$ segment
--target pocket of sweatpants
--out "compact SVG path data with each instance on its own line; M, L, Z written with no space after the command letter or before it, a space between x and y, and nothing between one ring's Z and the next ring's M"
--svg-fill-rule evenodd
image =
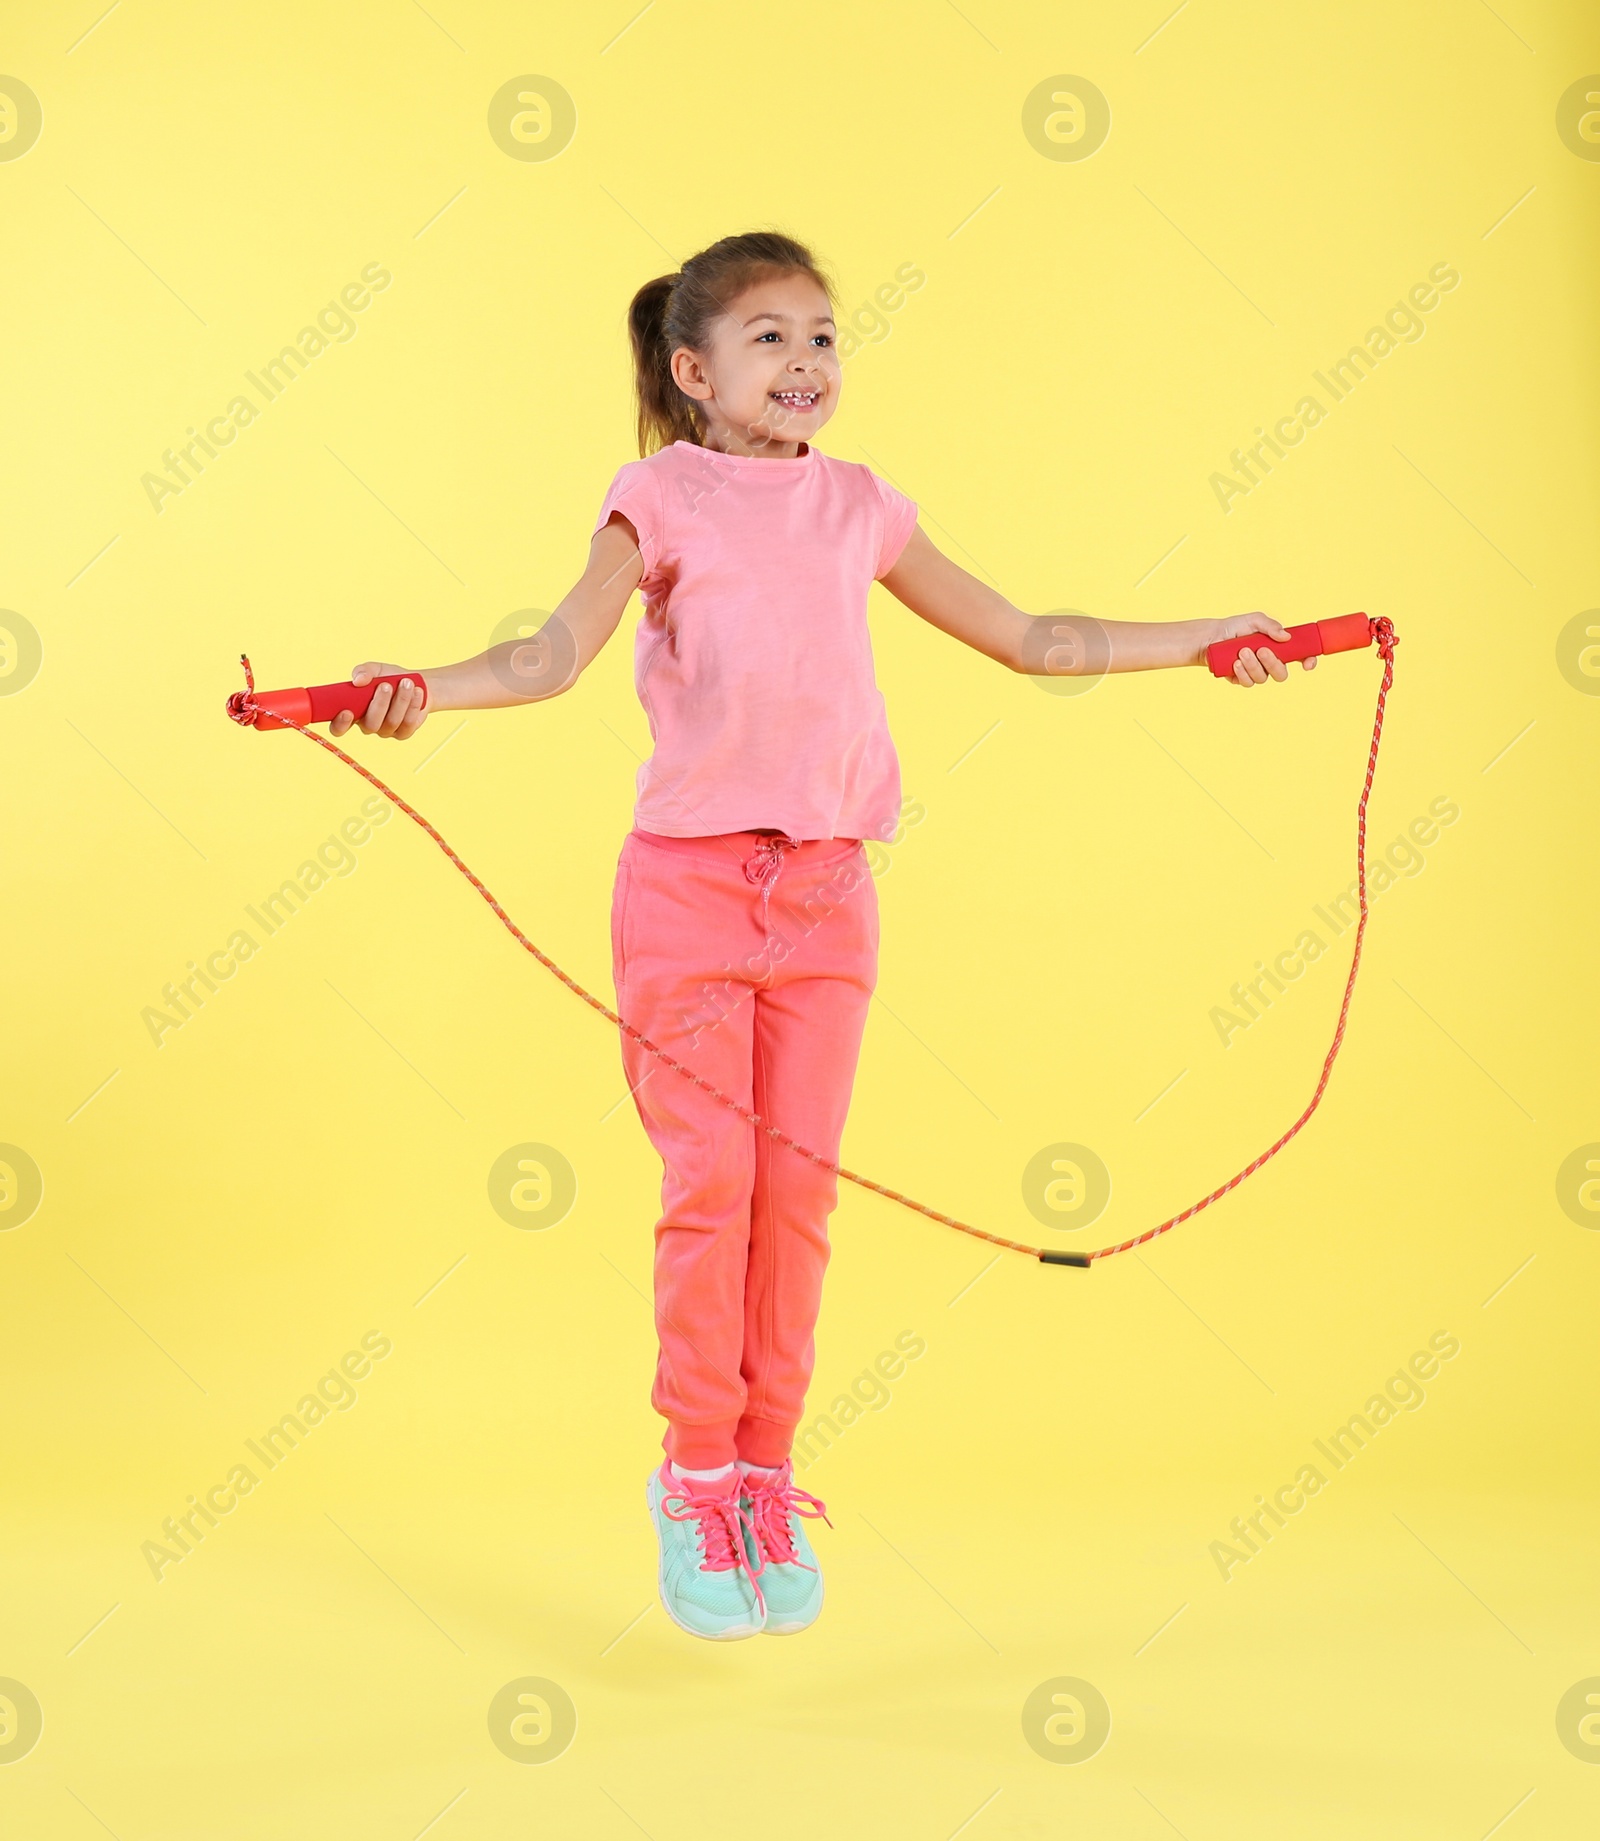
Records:
M857 845L859 856L857 866L861 880L866 919L866 933L869 941L867 975L869 987L875 989L878 975L880 946L880 912L876 879L872 875L864 842Z
M611 930L613 979L619 1008L621 1004L627 967L627 908L632 889L632 869L625 856L618 863L614 885L611 912Z
M831 889L844 898L835 906L822 902L843 934L832 950L837 962L851 966L841 974L856 979L869 991L876 987L880 939L879 910L876 885L863 841L842 842L838 851L824 854L811 865L812 903L817 903L823 891ZM802 925L802 932L811 932L810 925Z

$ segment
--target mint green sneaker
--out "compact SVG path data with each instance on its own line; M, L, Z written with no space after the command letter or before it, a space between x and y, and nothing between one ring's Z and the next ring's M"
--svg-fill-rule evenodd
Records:
M746 1519L738 1470L718 1482L676 1478L665 1461L647 1482L647 1499L660 1549L659 1587L662 1603L670 1619L684 1631L709 1640L731 1640L753 1636L763 1629L765 1618L764 1596L746 1552Z
M765 1632L772 1634L793 1634L808 1627L820 1615L824 1594L822 1575L801 1518L827 1518L824 1503L794 1485L790 1459L765 1476L743 1476L743 1503L748 1519L747 1550L752 1568L760 1576L766 1605Z

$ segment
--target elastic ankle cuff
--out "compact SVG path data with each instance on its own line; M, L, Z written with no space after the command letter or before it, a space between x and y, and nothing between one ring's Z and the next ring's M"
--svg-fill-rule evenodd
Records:
M665 1452L676 1466L691 1469L710 1470L735 1462L737 1453L735 1438L739 1422L731 1420L706 1424L670 1422L663 1444Z
M777 1469L790 1457L794 1436L794 1427L760 1419L744 1419L737 1427L737 1455L740 1460L762 1469Z

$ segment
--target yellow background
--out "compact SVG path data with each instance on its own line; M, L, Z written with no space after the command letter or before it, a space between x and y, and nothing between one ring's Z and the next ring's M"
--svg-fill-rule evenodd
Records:
M1596 549L1595 166L1557 137L1557 98L1600 63L1600 32L1577 4L1273 6L815 6L203 5L87 4L12 16L3 61L42 101L39 144L0 171L5 310L0 599L43 636L38 677L0 705L7 866L0 1132L44 1171L43 1205L0 1237L5 1433L0 1669L43 1705L42 1740L0 1773L5 1832L23 1837L690 1835L1483 1837L1591 1833L1600 1776L1559 1742L1556 1703L1600 1666L1593 1537L1594 1235L1557 1205L1557 1166L1600 1132L1593 1085L1593 701L1557 671L1556 635L1600 597ZM892 477L940 544L1026 609L1157 620L1264 608L1287 621L1387 612L1403 637L1371 822L1380 847L1445 795L1462 815L1376 905L1347 1045L1321 1114L1285 1156L1199 1222L1086 1274L1003 1257L845 1186L818 1346L818 1409L910 1330L927 1350L802 1478L829 1505L827 1610L806 1637L711 1648L673 1630L654 1601L649 1261L659 1170L625 1095L614 1035L516 947L423 835L400 817L159 1049L140 1015L352 814L370 789L292 735L253 736L223 720L245 648L265 685L335 679L368 655L424 666L476 652L513 610L552 607L578 573L603 489L633 450L623 311L634 288L723 234L770 224L814 244L851 312L909 261L928 278L854 358L822 447ZM1118 678L1063 698L955 646L876 590L870 618L907 792L925 808L880 875L884 959L844 1151L851 1166L1002 1232L1077 1248L1141 1231L1234 1172L1300 1112L1331 1033L1350 937L1224 1050L1208 1012L1352 878L1353 814L1379 671L1357 656L1246 697L1195 671ZM632 615L573 695L533 711L434 720L411 745L353 744L441 827L545 951L608 999L610 881L647 732L630 683ZM339 344L158 515L140 479L371 261L395 277ZM1462 1344L1427 1395L1225 1583L1209 1548L1439 1330ZM1440 261L1462 282L1272 476L1223 515L1207 480ZM157 1584L140 1549L371 1330L394 1346L338 1414ZM1041 1229L1019 1196L1028 1158L1062 1139L1091 1145L1113 1172L1111 1207L1088 1227ZM512 1229L488 1205L489 1166L527 1140L558 1146L579 1174L577 1206L545 1232ZM576 100L576 138L551 161L509 159L487 132L489 98L522 73L553 78ZM1110 138L1083 162L1044 159L1021 130L1024 97L1055 75L1087 77L1111 100ZM571 1748L529 1769L490 1743L490 1699L524 1675L557 1681L579 1710ZM1025 1743L1024 1701L1058 1676L1091 1681L1113 1711L1104 1749L1065 1769Z

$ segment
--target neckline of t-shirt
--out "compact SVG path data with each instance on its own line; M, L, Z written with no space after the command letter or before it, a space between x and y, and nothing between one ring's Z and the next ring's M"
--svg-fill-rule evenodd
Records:
M809 469L818 459L818 451L809 443L804 443L805 451L792 458L776 458L754 455L735 455L704 447L699 444L679 439L673 443L674 449L686 449L705 454L716 464L724 464L740 474L758 476L784 476Z

